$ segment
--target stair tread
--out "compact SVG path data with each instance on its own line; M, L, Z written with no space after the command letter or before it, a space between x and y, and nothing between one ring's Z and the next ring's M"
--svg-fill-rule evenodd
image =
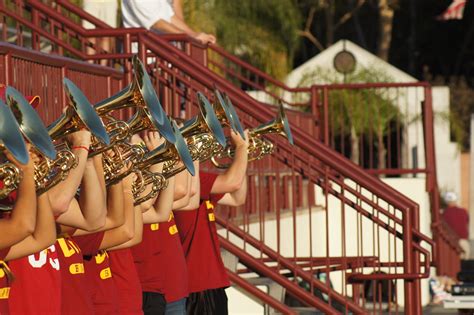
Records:
M275 281L269 278L265 277L258 277L256 278L246 278L246 280L250 283L254 285L267 285L276 284L278 285Z

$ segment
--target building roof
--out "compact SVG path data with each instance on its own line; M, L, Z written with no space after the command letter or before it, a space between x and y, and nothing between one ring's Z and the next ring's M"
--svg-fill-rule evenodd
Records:
M333 60L337 53L345 49L353 54L356 60L356 69L361 67L368 68L374 68L382 71L397 82L403 83L412 82L417 82L418 80L406 73L386 62L370 52L348 40L340 40L303 64L296 68L287 76L286 81L287 85L291 87L297 87L305 74L310 73L316 68L327 69L334 69ZM312 83L322 84L331 82L316 81ZM341 82L343 81L343 77L341 73Z

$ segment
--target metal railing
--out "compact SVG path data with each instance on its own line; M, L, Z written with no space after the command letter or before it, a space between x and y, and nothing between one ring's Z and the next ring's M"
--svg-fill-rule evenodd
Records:
M245 211L222 209L223 215L218 216L218 224L227 228L221 230L224 247L238 256L241 263L253 272L264 275L285 286L288 294L303 304L330 312L341 311L360 313L372 308L377 313L386 302L392 311L401 311L399 305L404 304L403 312L417 313L421 312L420 279L428 276L433 242L419 232L419 213L418 205L319 141L317 136L299 128L294 128L295 148L280 139L272 139L276 146L275 154L252 165L249 171L249 196ZM188 56L188 52L168 44L168 40L141 29L112 29L100 24L78 8L70 8L66 1L55 1L56 10L38 1L27 1L28 5L9 7L4 4L0 5L4 24L29 27L34 34L32 48L41 46L42 39L52 43L51 51L66 55L70 54L85 60L108 60L109 65L119 64L125 73L124 84L130 81L130 57L135 46L142 60L147 60L149 71L166 110L172 115L189 117L196 112L195 92L200 91L210 97L215 86L227 93L235 105L242 120L248 126L254 126L272 119L275 114L271 107L264 106L222 77L208 69L204 54L193 53L198 62ZM121 45L121 50L107 52L87 50L95 47L92 42L112 38ZM88 20L104 29L88 30L64 17L64 10ZM376 288L387 283L389 298L382 297L382 290ZM93 90L87 90L86 94L93 99ZM365 290L375 280L375 288ZM285 236L282 231L292 231ZM29 15L38 17L30 20Z
M385 177L421 177L426 179L426 189L430 199L433 238L436 244L437 258L435 262L438 274L456 278L460 267L460 256L462 252L456 234L440 219L439 190L437 181L433 126L435 117L433 111L431 86L425 82L405 83L333 84L294 88L290 87L215 45L204 46L185 35L166 35L162 37L170 42L179 43L178 47L191 56L189 52L193 51L197 61L201 62L212 71L237 87L246 89L249 95L261 102L269 104L284 103L315 123L303 125L301 120L297 124L325 143L374 175Z
M26 95L40 95L42 102L41 106L37 109L41 117L46 124L50 124L62 114L63 107L67 105L62 80L67 77L77 83L80 88L86 93L92 102L96 102L111 95L123 87L123 76L122 72L67 58L37 52L6 43L0 43L0 65L2 70L0 74L0 83L16 87Z

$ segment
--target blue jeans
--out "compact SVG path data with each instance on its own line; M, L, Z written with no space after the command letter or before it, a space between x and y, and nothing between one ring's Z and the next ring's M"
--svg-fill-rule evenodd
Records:
M167 303L166 306L165 315L186 315L186 298L184 298L182 299L171 303Z

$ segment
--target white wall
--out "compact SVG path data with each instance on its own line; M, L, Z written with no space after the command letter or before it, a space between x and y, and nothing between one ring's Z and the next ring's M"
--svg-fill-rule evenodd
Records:
M460 151L458 145L450 140L450 128L449 121L440 117L440 113L449 113L450 97L449 87L439 86L441 87L433 87L433 109L435 113L434 135L435 137L435 147L437 168L438 183L441 191L455 191L460 197L461 189L461 180Z

